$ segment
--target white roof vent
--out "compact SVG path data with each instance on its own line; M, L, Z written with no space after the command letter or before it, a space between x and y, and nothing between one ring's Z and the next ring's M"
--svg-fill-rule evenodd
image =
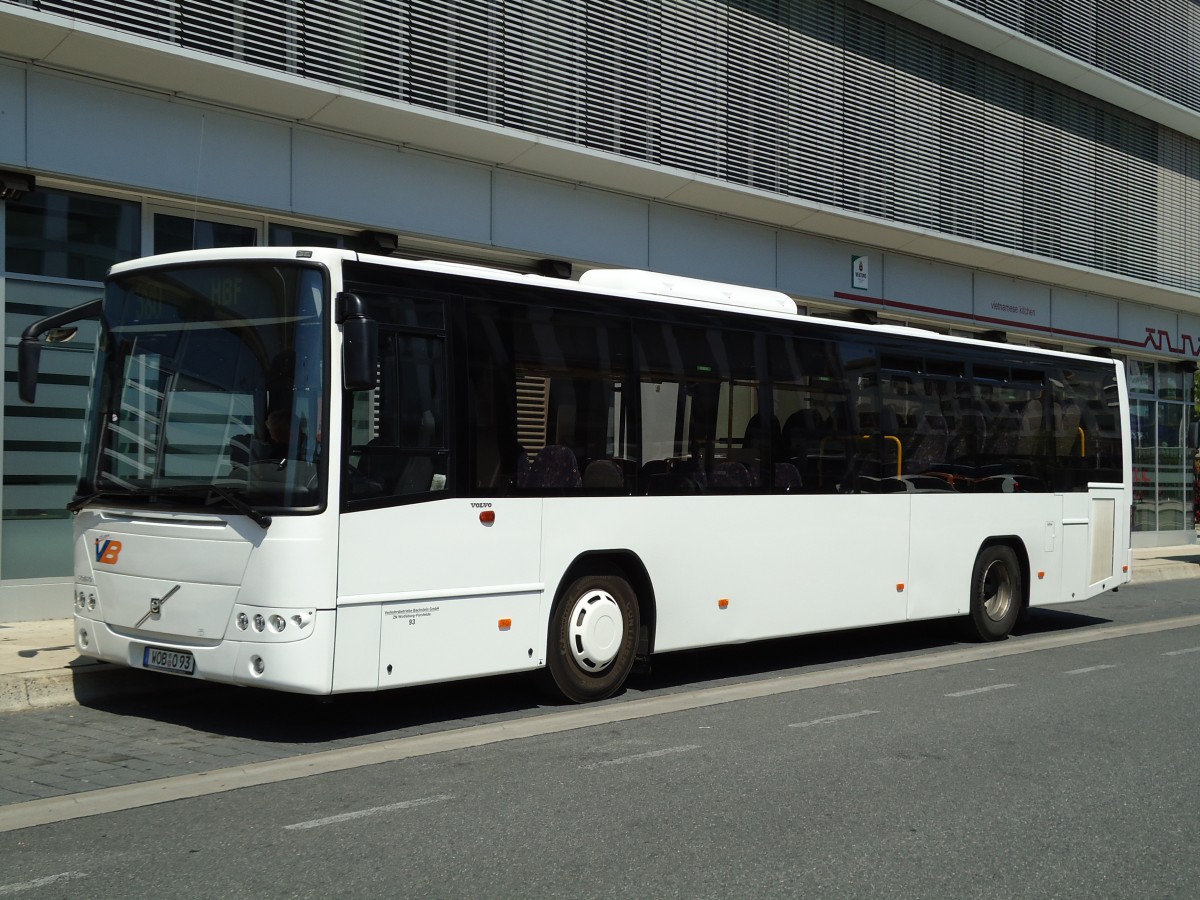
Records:
M592 288L667 297L682 300L791 314L797 314L796 304L787 294L777 291L742 286L633 269L594 269L581 274L579 283Z

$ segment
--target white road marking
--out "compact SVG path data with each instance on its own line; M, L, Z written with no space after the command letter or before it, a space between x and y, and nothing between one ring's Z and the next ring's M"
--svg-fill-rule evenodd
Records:
M85 873L77 872L64 872L23 882L4 885L0 885L0 897L9 896L57 883L80 879L87 877Z
M1067 671L1063 674L1070 675L1078 675L1091 673L1097 671L1115 668L1118 666L1112 664L1101 664Z
M1167 656L1175 656L1197 652L1200 652L1200 647L1189 648L1166 652L1162 655Z
M445 802L454 799L452 795L437 795L431 797L400 802L331 816L284 826L284 830L296 830L309 829L361 818L373 816L399 810L414 808L435 803Z
M454 751L587 728L819 688L1085 644L1200 626L1200 613L1162 620L1051 633L996 643L955 647L926 654L829 668L712 687L648 696L623 702L569 708L559 712L462 727L196 773L0 806L0 833L248 788Z
M978 688L945 694L946 697L961 697L984 693L998 690L1016 687L1015 684L1004 683Z
M699 745L684 745L675 747L667 748L624 757L601 761L582 766L583 769L594 769L617 765L691 751L699 748Z
M811 726L829 723L877 714L880 711L872 710L864 710L859 712L843 714L821 718L805 722L789 724L788 728L806 728Z

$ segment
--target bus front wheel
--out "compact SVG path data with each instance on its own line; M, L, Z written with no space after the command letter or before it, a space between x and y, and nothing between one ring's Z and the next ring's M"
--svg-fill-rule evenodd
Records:
M972 574L969 622L969 634L982 641L994 641L1006 637L1015 625L1023 605L1022 571L1016 552L1008 545L995 544L982 548L977 557Z
M615 574L590 574L576 579L560 597L550 620L547 660L548 685L554 692L571 701L579 703L603 699L615 693L623 684L633 665L640 625L639 609L633 589L625 579Z

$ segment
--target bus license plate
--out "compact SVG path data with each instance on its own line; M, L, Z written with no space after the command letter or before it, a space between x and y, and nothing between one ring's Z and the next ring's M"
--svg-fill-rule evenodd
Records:
M195 663L193 654L186 651L178 651L152 647L145 647L143 657L143 664L145 668L170 672L179 674L192 675L195 671Z

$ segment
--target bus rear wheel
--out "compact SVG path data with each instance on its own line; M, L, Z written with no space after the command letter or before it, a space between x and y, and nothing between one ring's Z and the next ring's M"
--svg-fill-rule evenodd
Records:
M555 693L572 702L581 703L603 699L612 695L622 686L633 665L640 626L639 608L632 587L624 578L614 574L589 574L576 579L560 597L550 620L547 659L548 686Z
M1003 639L1010 633L1020 615L1023 604L1022 571L1016 552L1008 545L994 544L983 548L978 554L972 574L969 622L969 635L985 642Z

